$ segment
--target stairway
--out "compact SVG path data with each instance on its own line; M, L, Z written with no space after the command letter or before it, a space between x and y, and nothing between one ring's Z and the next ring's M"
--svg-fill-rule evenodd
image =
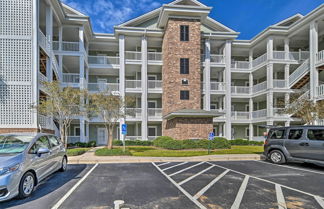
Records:
M289 84L290 88L295 89L299 89L309 82L310 78L310 68L309 59L307 59L289 76Z

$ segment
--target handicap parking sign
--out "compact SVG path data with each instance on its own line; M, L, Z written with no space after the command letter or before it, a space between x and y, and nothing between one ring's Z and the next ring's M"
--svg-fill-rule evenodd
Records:
M122 134L125 135L127 134L127 124L122 124Z
M209 135L208 139L211 140L213 140L215 135L214 136L214 132L210 132Z

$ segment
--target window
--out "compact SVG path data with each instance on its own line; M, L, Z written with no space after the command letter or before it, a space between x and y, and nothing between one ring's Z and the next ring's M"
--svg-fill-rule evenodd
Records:
M189 83L187 79L182 79L182 85L188 85Z
M246 128L245 131L245 137L249 137L249 128Z
M324 130L322 129L309 129L307 133L307 136L309 140L313 140L324 141Z
M272 139L282 139L284 138L285 130L281 129L277 130L271 130L269 133L269 138Z
M50 145L48 140L46 136L43 136L39 138L31 148L29 152L31 154L37 154L38 149L41 148L45 148L50 149Z
M187 25L181 25L180 28L180 41L189 41L189 26Z
M301 138L303 133L303 129L293 129L289 131L288 139L297 140Z
M49 136L49 138L48 136L51 147L55 147L59 145L60 144L56 137L54 136Z
M80 136L80 128L81 127L78 126L74 127L74 136Z
M189 58L180 58L180 74L189 74Z
M189 100L189 91L180 91L180 100Z

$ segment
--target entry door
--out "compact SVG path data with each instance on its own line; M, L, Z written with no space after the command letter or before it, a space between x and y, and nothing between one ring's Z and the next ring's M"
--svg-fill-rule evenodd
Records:
M100 91L104 91L107 90L107 79L97 79L98 84L99 88Z
M148 129L148 136L157 136L157 127L155 126L149 126Z
M98 134L97 132L98 137L97 141L98 145L107 145L107 140L108 142L107 136L108 136L106 128L98 128Z

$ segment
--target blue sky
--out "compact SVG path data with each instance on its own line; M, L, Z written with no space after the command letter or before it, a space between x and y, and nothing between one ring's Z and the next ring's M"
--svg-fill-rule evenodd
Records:
M204 4L213 7L210 17L240 33L239 39L250 39L267 27L293 15L297 13L305 15L309 12L323 3L323 0L200 0ZM61 0L63 2L87 15L91 18L93 29L96 32L113 33L113 26L124 22L128 20L139 16L159 7L163 4L171 3L171 0Z

